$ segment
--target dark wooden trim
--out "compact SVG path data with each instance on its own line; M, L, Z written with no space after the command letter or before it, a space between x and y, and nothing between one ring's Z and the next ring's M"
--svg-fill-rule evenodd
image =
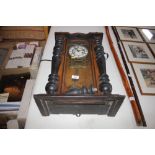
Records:
M74 115L81 114L98 114L102 115L106 114L109 116L115 116L119 109L125 97L126 96L120 95L114 95L94 96L54 96L42 94L36 94L38 95L34 95L34 98L40 111L43 116L48 116L51 114L76 114Z
M115 27L112 27L113 32L116 38L117 43L119 50L127 75L126 77L126 75L120 61L114 46L113 43L108 27L106 27L106 32L109 44L113 55L117 65L119 71L121 76L124 87L128 96L129 97L132 108L137 125L140 125L147 126L146 123L142 110L140 104L137 93L134 86L132 79L130 75L130 72L124 56L124 54L122 50L121 43L118 36L119 36L117 31ZM130 99L133 98L132 100Z

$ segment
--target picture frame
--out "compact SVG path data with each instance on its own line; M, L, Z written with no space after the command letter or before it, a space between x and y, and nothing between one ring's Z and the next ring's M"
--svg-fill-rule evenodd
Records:
M150 47L153 53L153 54L155 58L155 44L149 44Z
M123 27L116 27L116 29L118 33L120 40L125 41L132 41L143 42L143 40L138 31L137 28L131 27L125 27L121 26Z
M139 88L142 95L155 95L155 65L153 64L138 64L134 63L133 62L132 67L137 83Z
M3 65L4 62L9 51L9 49L5 48L0 48L0 66Z
M122 44L126 55L129 62L132 63L154 63L155 65L155 59L146 43L135 42L123 41L122 40Z
M155 43L155 29L151 29L141 28L143 29L138 29L145 41L149 43Z
M137 26L137 28L141 28L150 29L155 29L155 26Z
M9 59L9 55L10 56L12 52L12 48L5 46L0 46L0 69L6 68L5 67L5 66L7 63Z

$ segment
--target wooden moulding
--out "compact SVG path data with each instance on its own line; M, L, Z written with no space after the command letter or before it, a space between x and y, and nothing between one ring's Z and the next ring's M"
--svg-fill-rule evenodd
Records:
M120 95L115 95L95 96L54 96L42 94L37 94L39 95L34 95L34 98L40 111L43 116L48 116L51 114L73 114L77 115L86 114L97 114L102 115L106 114L109 116L115 116L121 105L125 97L126 96Z
M47 32L48 27L38 26L24 26L19 27L14 26L8 27L10 26L4 26L6 27L1 27L0 30L0 35L4 38L2 39L9 40L16 40L20 39L29 40L46 40L48 35Z

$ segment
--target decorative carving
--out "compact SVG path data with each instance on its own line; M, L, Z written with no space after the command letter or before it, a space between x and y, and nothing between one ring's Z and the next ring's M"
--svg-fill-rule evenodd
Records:
M70 39L86 39L90 38L90 33L86 35L86 34L81 33L77 33L71 34L68 33L67 38Z
M69 91L64 95L87 95L85 94L89 95L87 94L92 95L97 91L97 88L94 88L92 85L88 88L84 86L81 88L70 88Z
M96 41L96 46L94 50L95 50L96 56L96 61L99 69L100 75L100 79L99 77L100 83L99 88L102 93L103 91L103 94L110 94L112 91L112 86L109 81L110 81L109 78L109 77L106 72L106 62L105 55L108 59L108 54L104 52L104 49L102 45L102 39L103 37L98 35L94 35L95 43Z

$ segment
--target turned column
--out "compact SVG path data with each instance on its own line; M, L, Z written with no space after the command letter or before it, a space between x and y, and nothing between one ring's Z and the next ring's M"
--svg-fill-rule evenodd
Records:
M109 81L110 81L109 78L109 77L106 72L106 60L105 56L106 57L108 58L108 54L104 52L104 49L102 45L102 40L103 36L99 35L96 34L94 37L96 45L95 50L96 56L96 60L98 67L100 75L99 80L100 82L99 86L99 90L104 94L110 94L112 91L112 86Z
M60 64L60 57L63 50L64 44L63 45L64 41L64 36L62 35L54 35L56 36L55 39L56 43L55 41L55 45L53 49L53 54L52 61L51 74L49 75L48 82L46 85L45 89L47 93L47 94L54 95L58 88L58 80L59 82L58 72Z

